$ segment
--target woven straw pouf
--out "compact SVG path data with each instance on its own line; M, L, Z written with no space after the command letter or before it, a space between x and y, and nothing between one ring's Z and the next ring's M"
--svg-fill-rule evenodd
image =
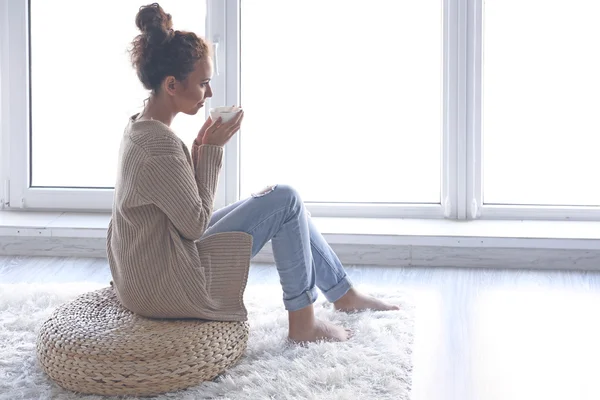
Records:
M37 341L37 355L43 370L60 386L71 391L88 394L149 396L182 389L199 384L203 381L212 380L238 361L246 349L248 337L248 324L241 322L206 322L199 320L171 320L151 319L139 316L127 310L120 304L112 287L108 287L84 294L56 309L47 321L42 324Z

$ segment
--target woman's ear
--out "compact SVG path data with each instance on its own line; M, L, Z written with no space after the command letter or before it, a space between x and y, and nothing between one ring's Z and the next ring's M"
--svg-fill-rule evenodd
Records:
M176 80L173 76L169 76L167 77L166 77L163 84L165 92L171 96L175 95L177 81Z

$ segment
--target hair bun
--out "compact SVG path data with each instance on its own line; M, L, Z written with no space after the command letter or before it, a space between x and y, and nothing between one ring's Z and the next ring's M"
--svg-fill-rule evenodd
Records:
M165 12L157 2L149 5L140 7L140 8L136 17L136 25L140 30L141 32L149 37L149 41L157 40L162 42L168 37L173 25L171 15Z
M131 44L130 51L131 61L143 86L155 94L159 92L166 76L172 76L179 81L184 81L195 70L197 61L207 59L212 55L206 41L192 32L182 31L173 31L171 15L166 13L156 2L139 8L135 20L136 26L140 29L141 34L136 35Z

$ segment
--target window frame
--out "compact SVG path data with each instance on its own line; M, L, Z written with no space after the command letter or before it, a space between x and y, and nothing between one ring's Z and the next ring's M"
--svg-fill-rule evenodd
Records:
M2 109L3 128L2 137L8 136L9 143L4 154L9 160L7 177L8 199L11 209L78 211L103 211L111 209L114 189L98 188L65 188L31 187L31 156L30 145L31 141L30 88L30 45L29 0L19 0L17 1L6 1L2 10L4 14L3 19L8 19L7 28L8 38L6 46L2 48L2 59L8 60L3 66L7 67L2 76L2 87L7 89L9 104Z
M8 121L7 117L10 113L9 105L10 101L8 86L8 48L8 4L7 0L0 0L0 182L0 211L8 207L9 203L8 170L9 172L9 147L10 145L8 131Z
M468 105L466 109L467 131L466 139L469 150L467 161L468 171L468 183L469 219L538 220L563 220L600 221L600 207L586 206L561 206L502 204L485 203L483 195L483 187L485 183L483 179L483 124L482 117L483 105L482 101L484 68L483 63L483 36L484 0L467 0L467 24L469 32L466 37L467 43L467 63Z
M458 214L457 187L457 171L465 166L459 166L455 150L458 146L459 127L456 115L456 98L460 97L464 98L464 88L447 78L457 73L458 52L454 49L460 45L454 33L459 29L454 4L465 0L440 0L442 8L443 28L443 64L442 68L443 78L443 127L440 127L442 137L441 200L439 204L381 203L323 203L306 201L305 205L312 215L318 217L372 217L437 218L456 218ZM241 0L208 0L210 19L207 23L207 38L212 41L219 40L217 64L228 66L224 74L219 74L214 80L215 96L212 101L217 105L240 104L240 51L241 35L240 28ZM240 142L239 135L235 135L225 147L225 160L222 175L225 182L219 189L217 206L223 206L238 200L240 192L240 159ZM216 98L219 93L225 93L224 98Z

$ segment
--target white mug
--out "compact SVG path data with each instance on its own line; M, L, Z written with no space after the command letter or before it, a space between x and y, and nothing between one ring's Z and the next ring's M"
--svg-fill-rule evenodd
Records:
M225 106L220 107L212 108L210 110L210 116L213 121L217 120L219 116L222 118L222 122L226 122L234 118L241 109L239 107Z

